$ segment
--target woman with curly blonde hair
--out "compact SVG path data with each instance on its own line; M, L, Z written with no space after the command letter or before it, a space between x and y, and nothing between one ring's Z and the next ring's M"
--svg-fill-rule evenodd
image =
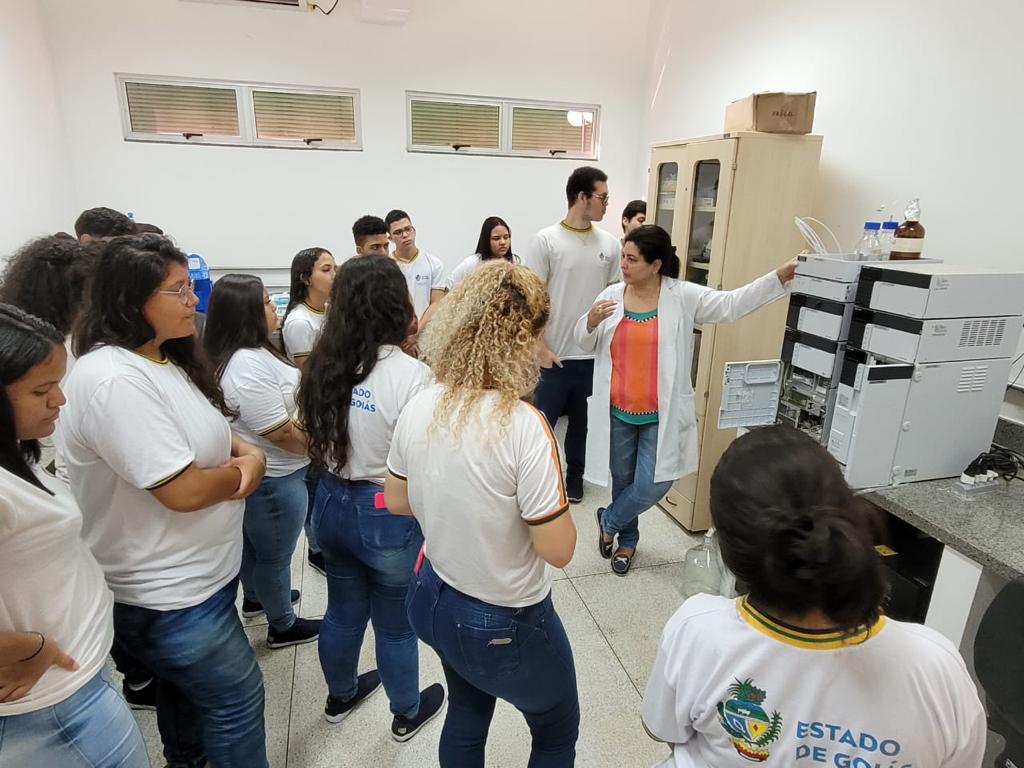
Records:
M552 567L563 567L571 560L577 535L568 509L558 448L544 416L521 398L530 393L538 380L537 344L549 314L549 298L539 278L524 267L497 262L480 266L459 283L437 310L420 347L433 368L437 383L416 395L405 407L396 426L388 460L384 499L391 513L416 516L425 536L425 556L411 584L407 602L412 629L440 655L449 690L449 705L439 747L441 768L483 766L487 733L498 697L521 710L532 732L531 767L552 768L574 765L579 709L572 650L551 599Z

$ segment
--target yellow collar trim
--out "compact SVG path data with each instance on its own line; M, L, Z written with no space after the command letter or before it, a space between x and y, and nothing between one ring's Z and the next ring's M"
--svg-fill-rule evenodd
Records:
M851 634L843 631L812 632L798 629L782 624L759 611L750 604L746 596L737 599L737 609L741 617L759 632L781 642L794 647L813 650L830 650L848 647L863 643L880 632L885 625L885 617L880 617L872 627L863 627Z
M169 359L166 357L159 359L153 358L149 356L136 351L137 350L130 350L135 354L153 363L160 365L165 365L169 364Z
M411 259L407 260L402 259L397 256L397 250L392 252L391 256L393 260L397 263L401 265L410 265L414 263L419 257L421 252L419 248L417 248L415 253Z
M576 233L590 233L593 229L593 223L589 224L586 228L576 228L569 225L564 221L560 221L560 226L569 231Z
M321 315L325 314L325 310L317 310L306 302L304 300L301 304L314 314Z

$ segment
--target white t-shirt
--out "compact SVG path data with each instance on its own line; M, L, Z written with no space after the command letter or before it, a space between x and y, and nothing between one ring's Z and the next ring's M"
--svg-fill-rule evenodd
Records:
M421 317L430 304L430 295L432 290L443 290L447 288L444 266L441 260L437 257L424 251L420 250L412 262L407 263L394 259L402 271L409 288L417 318Z
M407 479L411 508L424 533L427 554L437 574L450 586L487 603L510 607L524 607L538 603L550 593L553 572L532 546L528 526L549 522L568 510L558 446L543 415L529 404L518 401L506 434L495 440L497 394L485 393L477 407L477 417L470 419L455 442L445 428L431 428L435 406L445 387L434 384L413 397L399 418L388 459L388 469L394 476Z
M73 672L53 667L46 671L25 697L11 703L0 703L0 717L20 714L46 708L66 699L91 679L103 667L113 639L113 597L105 582L102 570L81 538L82 516L66 485L41 471L35 473L42 483L53 492L52 496L4 469L0 469L0 632L40 632L77 661L81 668Z
M182 513L164 507L149 490L172 481L193 463L200 468L220 467L230 459L231 432L226 418L208 402L182 370L168 361L159 363L123 348L108 346L93 350L78 360L67 384L67 402L58 421L73 492L84 517L83 536L101 565L117 602L159 610L197 606L236 577L241 564L243 501L225 501L194 512Z
M449 274L447 280L447 289L451 290L478 266L483 262L478 254L472 254L459 263ZM521 263L519 257L513 254L513 263L517 264Z
M278 447L264 436L285 425L296 414L294 394L299 382L300 372L297 368L284 362L266 348L238 349L229 361L221 378L221 384L228 402L241 415L232 425L236 432L245 440L260 447L265 453L267 462L266 477L281 477L291 474L309 464L309 458Z
M562 359L594 359L594 353L583 350L574 340L573 329L578 319L588 312L599 293L609 285L621 281L620 256L621 247L618 239L606 232L593 226L586 231L576 231L560 223L540 230L530 243L523 257L524 263L546 282L551 302L550 317L545 334L548 347Z
M643 722L653 735L674 745L673 756L662 765L677 768L738 768L756 762L785 768L824 765L845 768L977 768L983 761L986 733L985 715L973 683L954 645L927 627L882 618L871 630L844 642L836 633L805 633L778 624L740 600L700 594L688 600L666 625L642 705Z
M310 353L321 331L325 318L325 313L313 309L303 302L294 307L285 319L282 330L282 336L287 356L294 362L295 358L306 356Z
M66 484L70 482L65 461L63 455L63 450L61 446L54 435L52 441L54 449L54 470L56 477ZM59 384L64 392L67 380L76 359L73 353L72 346L72 338L70 334L66 336L64 344L67 356L66 361L66 368L64 377Z
M349 457L345 466L334 473L349 480L369 480L383 485L389 451L396 424L403 409L416 393L432 382L432 373L425 364L407 355L397 346L385 345L378 350L378 362L365 380L353 389L349 413L348 431L350 443Z

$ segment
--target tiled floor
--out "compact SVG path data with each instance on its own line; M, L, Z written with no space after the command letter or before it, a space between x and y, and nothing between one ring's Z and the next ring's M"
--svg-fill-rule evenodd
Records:
M629 576L616 577L596 550L595 507L608 503L608 490L587 485L585 501L572 509L579 536L574 561L557 575L552 595L574 649L582 714L577 764L588 768L653 766L667 755L667 748L648 739L639 721L639 704L663 625L679 605L683 554L696 541L656 507L641 517L641 541ZM340 725L330 725L321 716L327 689L318 662L316 643L271 652L265 645L266 625L261 620L244 620L265 678L268 749L272 768L407 768L437 765L437 744L443 718L438 718L407 744L397 744L390 739L390 717L386 696L375 696ZM487 742L489 768L520 768L527 763L530 740L523 718L512 707L499 703ZM293 586L303 591L298 613L306 617L320 617L326 608L326 579L305 565L305 544L301 540L293 564ZM163 765L154 713L137 713L155 767ZM439 662L431 649L421 644L420 686L443 680ZM371 628L364 643L361 669L372 668L374 655Z

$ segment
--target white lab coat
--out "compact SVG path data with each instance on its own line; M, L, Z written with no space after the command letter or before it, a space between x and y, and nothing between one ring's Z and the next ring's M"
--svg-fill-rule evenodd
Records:
M654 482L673 481L696 471L698 462L698 444L695 426L694 392L690 381L694 324L732 322L785 295L785 290L774 271L734 291L722 291L666 277L662 277L658 305L658 403L659 429ZM620 282L606 288L596 299L616 301L614 312L589 333L587 329L587 314L579 319L574 330L575 339L582 348L596 354L592 396L588 401L588 431L585 478L589 482L604 486L609 485L610 388L612 367L610 345L616 329L623 316L623 297L625 284Z

